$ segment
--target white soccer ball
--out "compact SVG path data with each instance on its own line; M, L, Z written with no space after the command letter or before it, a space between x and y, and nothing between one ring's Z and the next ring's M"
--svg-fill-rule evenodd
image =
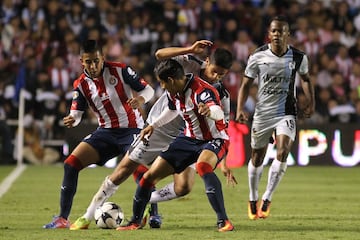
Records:
M113 229L119 227L122 222L123 222L124 218L124 214L120 206L113 202L105 202L104 204L96 209L94 216L96 225L100 228L107 229Z

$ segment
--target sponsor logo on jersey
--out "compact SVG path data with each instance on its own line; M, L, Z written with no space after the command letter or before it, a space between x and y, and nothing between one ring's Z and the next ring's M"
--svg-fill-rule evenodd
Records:
M210 97L210 94L207 92L203 92L202 94L201 92L200 98L203 102L204 101Z
M136 73L132 68L128 67L127 70L129 74L130 75L134 77L136 76Z
M79 93L77 91L73 91L72 95L72 99L74 99L74 100L78 98L79 97Z

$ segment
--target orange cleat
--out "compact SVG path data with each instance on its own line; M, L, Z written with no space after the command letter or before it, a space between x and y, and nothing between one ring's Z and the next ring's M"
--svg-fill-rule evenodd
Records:
M223 221L225 220L218 222L218 231L221 232L233 231L234 229L234 225L233 227L232 223L228 220Z
M258 205L257 201L249 201L248 204L248 216L250 220L256 220L258 218L257 211L257 203Z
M270 208L271 202L269 200L265 199L266 200L262 200L262 202L257 214L259 218L263 218L264 219L268 217L269 217L270 213Z

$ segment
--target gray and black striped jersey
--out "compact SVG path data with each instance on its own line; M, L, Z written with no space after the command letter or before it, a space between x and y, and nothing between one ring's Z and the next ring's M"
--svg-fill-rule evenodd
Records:
M295 82L296 73L303 75L308 73L309 69L308 59L305 53L293 47L289 46L287 52L281 56L276 55L271 51L270 44L266 44L259 48L249 57L245 72L245 76L253 79L257 79L258 83L258 100L253 118L268 119L276 117L288 115L297 115L296 101Z

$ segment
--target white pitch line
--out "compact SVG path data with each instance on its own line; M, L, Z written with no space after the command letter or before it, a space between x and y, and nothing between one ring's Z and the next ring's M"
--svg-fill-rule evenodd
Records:
M7 192L13 183L21 174L26 168L26 165L24 164L20 164L22 165L19 165L3 180L0 185L0 198Z

